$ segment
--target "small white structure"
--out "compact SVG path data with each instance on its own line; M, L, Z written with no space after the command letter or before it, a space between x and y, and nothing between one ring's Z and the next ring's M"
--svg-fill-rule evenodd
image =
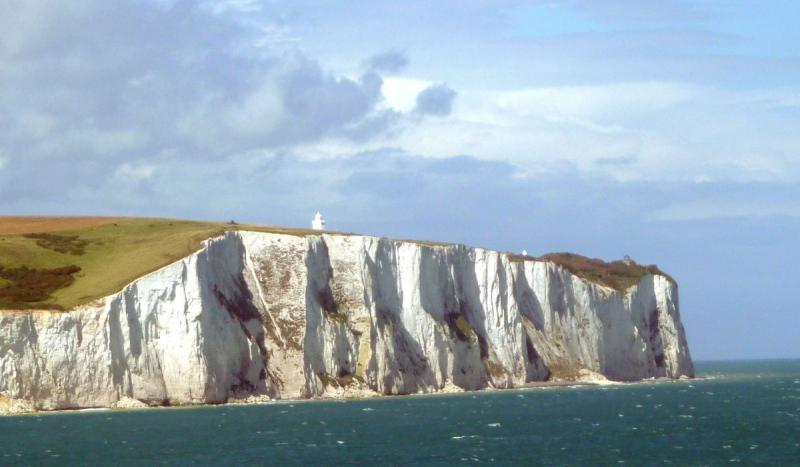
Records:
M622 261L624 264L629 266L634 264L634 262L630 257L629 255L625 255Z
M523 249L522 252L522 256L528 256L528 254L527 250Z
M326 226L326 222L323 217L319 211L317 211L312 221L311 225L313 230L321 230L319 231L325 230Z

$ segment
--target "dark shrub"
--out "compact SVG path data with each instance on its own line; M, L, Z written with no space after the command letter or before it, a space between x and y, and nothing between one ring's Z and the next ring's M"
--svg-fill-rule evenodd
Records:
M49 299L54 291L68 286L74 282L73 275L81 270L78 266L71 265L58 268L44 269L29 268L25 266L14 268L7 268L0 265L0 278L5 279L8 283L0 287L0 308L20 309L33 307L54 308L54 306L40 303Z
M61 253L66 253L74 255L80 255L84 254L85 248L91 242L81 239L76 235L60 235L45 233L24 234L24 238L36 239L36 244L43 248L52 250Z

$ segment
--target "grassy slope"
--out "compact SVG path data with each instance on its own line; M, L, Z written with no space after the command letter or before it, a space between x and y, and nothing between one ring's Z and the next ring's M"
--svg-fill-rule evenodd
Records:
M135 279L189 255L201 248L202 241L228 230L246 230L297 235L317 233L311 230L255 225L139 218L20 218L0 217L0 271L23 267L45 270L73 265L81 268L70 285L54 290L48 299L40 302L14 303L0 299L0 308L60 308L67 309L116 292ZM623 291L646 274L661 273L655 266L624 265L620 262L607 263L567 253L557 253L538 258L558 263L580 277ZM82 254L62 253L37 245L37 240L23 235L47 231L59 236L78 236L79 240L88 242ZM15 283L0 276L0 289ZM535 258L508 255L512 261L531 260ZM441 243L416 241L426 245L447 245Z
M663 272L655 265L640 265L635 263L627 264L622 261L607 262L570 253L553 253L542 256L538 259L552 262L561 266L577 276L589 281L609 287L618 291L623 292L632 286L638 284L642 277L651 274L659 274L664 276L675 285L675 281L670 276Z
M123 217L75 217L41 216L0 216L0 235L36 233L71 230L106 224L112 222L128 219Z
M25 266L29 268L48 269L72 265L80 267L81 271L74 276L75 282L66 287L56 290L51 297L39 305L69 308L114 293L136 278L169 264L198 250L203 240L220 234L226 230L249 230L300 235L304 235L313 231L301 229L206 222L181 221L164 219L114 218L105 223L72 230L57 231L50 225L48 230L62 236L73 235L90 242L80 256L58 252L38 246L36 239L24 237L22 231L7 235L0 229L0 266L11 268ZM0 278L0 287L10 282L6 279Z

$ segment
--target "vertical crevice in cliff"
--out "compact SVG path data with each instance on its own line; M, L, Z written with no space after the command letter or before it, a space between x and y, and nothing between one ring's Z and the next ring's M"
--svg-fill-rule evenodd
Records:
M529 284L524 263L517 263L512 275L512 291L515 299L522 324L525 343L525 358L526 382L535 381L545 381L550 376L550 372L542 356L536 348L536 336L544 334L544 314L541 303Z
M110 353L112 383L115 389L118 398L129 395L130 390L130 386L125 384L130 382L127 376L128 370L124 341L124 336L120 320L120 310L123 306L124 294L120 294L111 301L109 305L110 306L107 323L108 341L108 346Z
M384 360L377 365L379 373L376 377L381 379L381 387L372 388L388 394L405 394L427 390L435 385L435 378L427 358L419 344L405 326L400 316L402 312L402 302L398 285L396 252L394 242L384 239L379 239L374 258L366 257L366 266L370 279L370 305L374 310L376 333L379 341L375 344L383 347L379 353Z
M142 353L142 344L143 334L141 326L141 320L139 314L139 306L136 295L137 288L135 284L132 285L123 291L124 299L124 303L129 339L130 353L134 358L138 358Z
M526 352L526 382L535 381L547 381L551 375L551 371L542 357L536 349L534 342L532 326L526 318L523 318L523 324Z
M433 334L428 350L434 352L435 361L430 362L435 366L438 381L442 385L449 383L465 389L473 389L479 386L480 375L475 376L474 362L479 362L477 338L467 320L461 313L461 309L456 290L453 260L456 256L453 248L433 247L419 247L419 289L420 305L425 312L436 324L432 330Z
M327 244L324 237L311 237L309 241L309 247L305 262L307 271L306 296L306 329L304 343L304 363L307 395L320 395L331 381L337 380L339 374L353 375L356 369L358 347L353 342L356 338L349 326L348 318L340 307L332 287L333 279L333 270Z
M518 308L521 315L528 319L535 329L540 332L544 332L544 314L541 303L533 290L530 286L526 275L524 265L520 264L517 269L512 281L513 291Z
M478 280L475 262L475 251L459 245L457 252L459 261L456 265L456 286L459 312L467 321L474 330L481 346L481 358L486 358L489 353L486 340L486 331L485 327L486 313L482 303L481 291Z
M268 356L261 313L255 305L254 298L245 278L246 270L246 251L240 237L232 232L220 238L208 241L205 249L198 254L196 266L203 306L199 321L202 335L201 352L206 364L207 373L204 397L208 402L222 402L232 395L239 396L249 394L274 394L265 377L268 364ZM236 323L236 328L229 326Z
M486 327L487 311L484 303L491 301L489 288L490 282L486 276L483 281L487 288L482 290L478 276L478 264L476 260L477 253L475 249L458 246L459 258L456 279L458 294L459 312L466 320L473 330L479 345L479 352L482 371L481 378L481 385L484 386L490 383L494 386L507 386L509 372L499 360L490 346ZM481 273L485 276L491 274L487 269L490 265L482 263ZM498 295L505 295L505 290L500 290ZM493 271L499 275L498 270ZM503 269L497 264L498 269Z
M649 340L650 347L654 362L658 373L662 373L665 366L664 350L660 330L659 320L660 310L656 307L651 310L648 318Z

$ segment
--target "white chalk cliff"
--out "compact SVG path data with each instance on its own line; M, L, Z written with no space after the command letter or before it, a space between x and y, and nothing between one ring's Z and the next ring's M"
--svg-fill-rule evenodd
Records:
M24 401L37 410L101 407L140 401L150 405L215 403L255 396L283 399L344 395L349 387L365 393L403 394L453 389L508 388L589 370L613 380L628 381L657 377L693 376L693 367L679 315L676 285L662 275L647 275L624 293L586 281L551 262L511 258L505 253L457 245L437 246L372 237L322 234L305 236L248 232L230 232L207 241L200 251L132 282L119 293L66 312L28 311L0 311L0 399Z

